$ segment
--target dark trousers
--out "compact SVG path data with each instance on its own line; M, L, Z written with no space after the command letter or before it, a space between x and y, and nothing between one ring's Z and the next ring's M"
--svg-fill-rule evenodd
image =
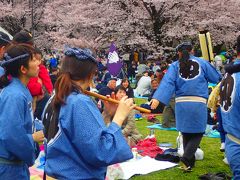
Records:
M204 133L182 133L183 139L183 143L184 153L182 159L183 163L187 166L195 167L194 166L195 162L195 153L200 144L202 138Z
M164 107L163 113L163 117L162 126L166 128L175 127L176 127L175 112L175 97L173 98L171 98L169 103L168 105Z

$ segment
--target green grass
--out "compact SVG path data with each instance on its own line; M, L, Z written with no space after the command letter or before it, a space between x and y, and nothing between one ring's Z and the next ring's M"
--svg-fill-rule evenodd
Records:
M216 138L212 138L204 137L200 145L202 150L204 151L204 159L201 161L196 161L196 166L191 173L183 173L180 169L174 168L170 168L172 169L158 171L147 175L135 176L130 179L137 180L147 180L151 179L162 180L172 180L170 179L179 180L193 180L198 179L198 176L201 175L208 173L224 172L230 175L231 175L231 172L229 167L222 161L224 157L224 153L223 153L219 151L220 145L220 139ZM169 142L173 144L173 147L176 147L176 139L178 135L178 132L174 131L155 130L155 135L157 139L158 143L165 142ZM149 129L145 127L147 126L153 124L148 122L144 119L140 121L136 121L136 125L138 129L142 134L145 138L149 133ZM145 100L141 99L135 99L136 104L140 104L145 102Z

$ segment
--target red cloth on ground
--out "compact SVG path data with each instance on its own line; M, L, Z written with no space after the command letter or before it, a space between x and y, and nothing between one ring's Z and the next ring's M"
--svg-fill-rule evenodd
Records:
M157 141L156 138L147 138L149 139L145 139L138 142L136 146L133 146L138 149L139 154L143 156L148 156L154 158L155 158L157 154L163 154L164 151L157 145ZM139 151L143 151L144 152L139 152Z
M43 94L43 87L41 86L45 86L46 89L49 94L52 94L53 88L53 86L48 72L45 66L41 64L40 66L39 64L39 73L38 77L36 77L30 78L29 82L27 86L32 96L38 96ZM42 82L42 85L38 80L38 78L40 78Z

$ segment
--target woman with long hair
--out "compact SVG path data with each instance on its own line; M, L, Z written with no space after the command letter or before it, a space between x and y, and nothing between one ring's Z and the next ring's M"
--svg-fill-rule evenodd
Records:
M132 154L128 145L121 132L121 125L130 112L134 107L132 99L128 99L124 96L117 107L109 103L105 103L105 108L114 115L111 124L106 128L101 114L96 105L91 98L83 93L89 86L95 74L97 67L97 62L89 49L71 48L67 48L65 52L65 56L62 61L60 72L61 74L57 80L55 86L55 95L51 103L47 105L45 113L43 115L43 120L48 118L49 112L54 111L52 118L47 129L49 129L46 135L48 140L47 146L45 171L48 176L58 179L105 179L106 171L108 165L124 161L132 158Z
M129 78L125 78L121 81L121 85L126 89L126 94L128 97L129 98L134 98L134 94L133 90L130 85L130 83L128 79Z

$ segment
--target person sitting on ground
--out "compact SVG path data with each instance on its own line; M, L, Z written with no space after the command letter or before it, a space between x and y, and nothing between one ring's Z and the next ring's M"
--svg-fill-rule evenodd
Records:
M134 94L133 90L130 85L129 80L126 78L124 78L121 83L121 84L126 90L126 94L128 97L129 98L134 98Z
M160 69L159 62L154 62L153 65L152 69L155 74L157 70Z
M156 80L158 79L153 79L151 82L151 93L149 97L148 98L148 102L140 105L141 107L151 110L151 113L158 114L158 113L162 113L164 108L164 106L161 102L159 105L156 109L151 109L151 107L150 102L153 96L159 85L158 81Z
M162 126L165 128L167 128L176 127L175 112L175 96L173 96L170 100L169 104L164 107L163 114Z
M159 85L162 79L163 79L164 73L161 69L157 69L155 75L156 80L157 79L158 83Z
M137 69L136 64L133 60L132 62L129 66L127 70L127 73L128 77L131 77L133 81L133 77L134 79L136 74Z
M116 87L116 83L117 79L115 78L111 78L108 82L106 87L104 87L99 90L99 94L106 96L107 95L111 95L112 92L114 92L114 90Z
M137 66L137 70L138 74L142 74L141 75L145 73L145 72L150 70L149 66L147 66L148 62L143 63L145 62L139 62L141 63Z
M137 89L136 87L135 92L136 96L143 96L148 97L150 95L151 91L151 78L148 74L148 71L145 71L144 74L145 75L141 77L137 84Z
M117 80L116 78L111 78L108 82L107 86L102 88L99 90L99 94L104 96L111 95L115 88L116 88L116 84ZM95 100L99 103L98 104L99 109L102 113L103 107L104 106L101 100L97 99Z
M122 125L122 132L126 139L129 145L132 146L136 145L138 141L142 139L142 136L137 129L135 123L135 110L132 110L125 120L124 121ZM115 98L120 101L122 98L126 96L126 90L124 86L120 85L116 87L114 91L115 93ZM104 120L106 125L108 126L111 122L112 117L109 114L106 109L104 109L103 114Z
M99 71L99 79L100 81L97 87L98 91L99 90L107 85L112 76L111 75L108 70L107 67L104 66L102 70L103 71Z

